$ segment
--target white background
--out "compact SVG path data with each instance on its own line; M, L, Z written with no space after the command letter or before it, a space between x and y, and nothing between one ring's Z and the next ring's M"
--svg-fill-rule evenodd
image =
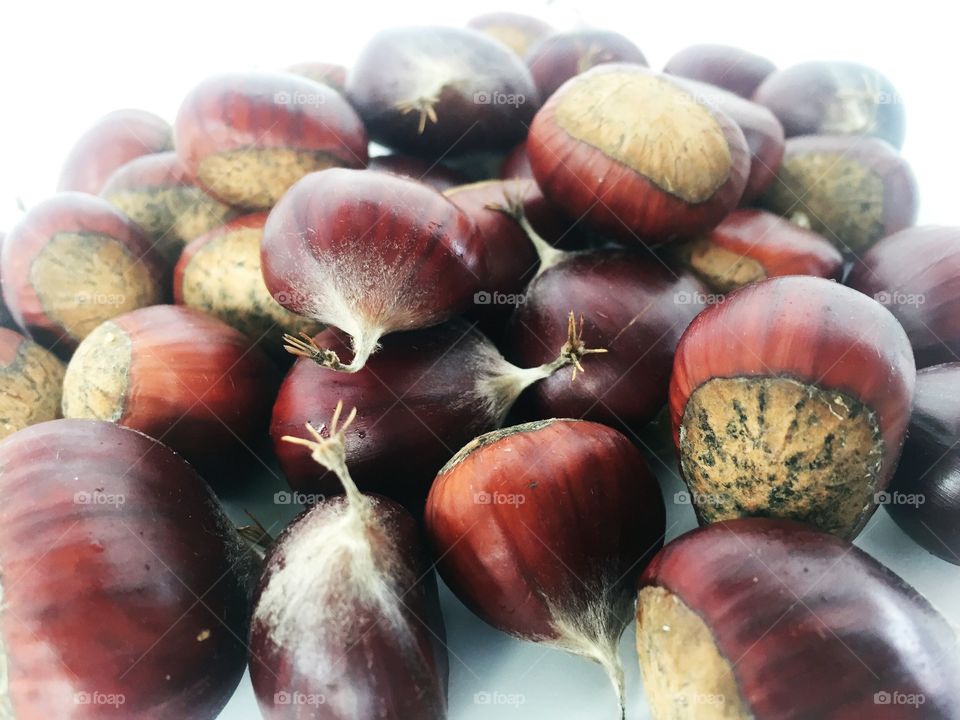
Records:
M181 96L202 77L221 71L279 67L302 60L349 62L370 33L382 27L415 23L461 24L472 15L506 7L475 2L291 2L286 0L252 3L167 0L161 3L107 2L30 2L5 3L0 51L3 103L0 117L0 232L20 218L19 201L29 207L53 191L61 162L75 138L102 114L119 107L143 107L173 121ZM956 25L949 3L914 0L906 4L824 1L784 4L766 2L636 2L624 0L543 3L512 0L508 9L537 14L562 29L584 24L613 29L632 37L656 69L676 50L695 42L722 42L741 46L767 56L782 66L809 59L849 59L876 66L892 79L907 106L908 128L904 153L915 170L921 190L921 223L960 224L957 66ZM447 593L443 594L451 653L451 720L525 718L612 720L617 715L609 684L599 668L556 651L513 641L484 626ZM915 585L955 622L960 621L960 568L938 561L908 541L881 510L857 542ZM622 652L628 675L630 720L646 717L630 628L624 636ZM259 719L247 680L221 717L231 720ZM693 526L692 511L668 502L679 485L675 477L667 485L669 538ZM473 702L478 691L523 695L523 705L490 707ZM260 514L269 525L284 511L268 504L280 481L272 478ZM673 468L661 464L659 472L673 476ZM254 505L253 501L237 501L233 509Z

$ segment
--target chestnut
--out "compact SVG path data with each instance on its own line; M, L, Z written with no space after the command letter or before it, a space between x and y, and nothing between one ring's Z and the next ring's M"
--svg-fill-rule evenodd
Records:
M843 269L843 256L829 241L814 232L801 228L774 214L755 209L739 209L727 216L714 230L678 249L677 254L685 265L689 267L716 292L725 293L747 284L771 277L791 275L807 275L839 280Z
M2 269L0 269L0 328L4 328L17 329L17 326L9 310L3 297L2 286ZM2 258L2 250L5 234L0 231L0 258Z
M283 334L316 333L322 328L318 323L287 310L268 291L263 279L260 252L266 213L242 215L198 238L185 247L174 271L174 296L176 303L202 311L239 330L271 355L283 355L281 344Z
M205 467L231 453L255 444L265 428L275 385L273 365L240 332L199 311L180 306L158 305L123 314L101 324L81 343L67 367L63 392L63 415L68 418L88 418L113 421L156 437L195 463Z
M911 342L918 367L956 360L960 357L960 228L925 226L905 229L882 239L855 262L847 284L872 297L889 309L905 329Z
M422 182L441 192L453 187L466 183L466 178L459 172L436 162L432 162L411 156L395 154L374 157L370 159L367 169L388 172Z
M154 439L110 423L87 420L55 420L21 430L0 443L0 564L3 568L3 610L0 621L4 642L4 711L8 717L97 720L113 716L147 720L214 720L231 696L244 671L250 585L255 571L253 558L203 479L179 456Z
M330 167L362 168L367 162L367 136L360 118L341 95L328 86L289 73L235 73L208 78L195 87L182 102L174 126L176 150L186 169L211 194L229 204L249 209L270 209L295 181L310 172Z
M854 538L876 509L878 495L886 489L899 457L913 399L915 368L908 339L896 319L880 304L840 284L820 278L794 276L769 279L743 288L702 312L689 326L677 346L670 385L670 413L681 470L701 524L752 514L799 520L845 538Z
M833 61L817 61L798 64L772 73L757 88L753 96L754 101L770 108L782 123L788 137L817 134L867 136L879 138L899 149L903 144L905 128L905 114L901 97L888 78L876 70L858 63Z
M736 47L717 44L697 44L685 48L674 54L665 65L663 71L668 74L679 76L706 83L722 88L749 100L761 82L777 69L775 64L766 58Z
M287 72L305 77L310 80L326 85L343 94L346 82L347 68L340 64L317 61L305 61L291 65L286 68Z
M4 299L16 323L40 344L67 352L103 321L131 310L163 301L170 271L152 250L149 240L137 225L103 199L83 193L66 192L55 195L31 208L4 240L0 262Z
M527 54L525 60L541 97L545 101L562 85L571 78L603 63L628 63L644 66L648 64L642 52L631 40L616 32L597 30L579 30L550 35L531 48Z
M609 427L585 421L556 419L515 426L480 436L460 450L439 473L428 497L425 522L443 580L470 609L496 628L522 639L542 642L597 661L610 676L622 709L624 700L623 671L618 654L618 640L631 618L637 576L663 542L665 513L659 486L640 453L624 436Z
M422 550L417 523L403 508L384 498L361 494L349 475L344 450L344 437L355 415L355 409L340 426L342 403L338 405L324 435L309 425L310 440L289 439L308 448L314 461L337 476L347 494L318 503L289 525L270 551L257 589L250 638L250 674L263 717L273 720L320 718L327 720L446 720L448 663L435 576Z
M523 59L531 47L554 32L550 25L538 18L518 13L501 11L483 14L470 19L467 24L468 27L481 32L504 44L518 56Z
M900 527L930 553L956 565L960 565L960 361L928 367L918 371L913 409L901 459L888 492L880 498L887 510Z
M499 176L502 180L519 179L533 179L533 172L526 151L525 143L521 143L508 153L503 162L500 169Z
M592 229L631 242L654 245L709 230L739 203L750 168L750 155L743 133L732 119L672 79L635 65L607 64L577 76L552 95L534 119L526 145L534 175L545 196L570 217L581 218Z
M521 60L503 44L476 30L446 27L418 26L383 30L368 42L348 74L347 95L362 117L373 140L398 151L433 159L509 148L522 139L539 103L537 92L529 73Z
M953 718L960 706L960 691L956 682L960 668L956 632L928 601L898 576L849 542L791 521L763 518L746 518L716 523L687 533L664 547L643 572L637 602L637 648L652 719L696 717L705 720L759 720Z
M14 331L6 328L0 328L0 428L0 440L27 426L57 418L59 414L64 370L64 365L56 356Z
M911 226L916 219L918 200L915 180L910 167L887 142L875 138L843 136L806 136L787 139L785 153L777 178L761 201L766 208L824 236L845 252L856 254L866 250L880 238Z
M78 139L70 151L61 171L57 186L58 191L77 191L97 195L112 172L139 156L172 150L173 144L171 126L167 121L149 112L135 109L126 109L112 112L101 118Z

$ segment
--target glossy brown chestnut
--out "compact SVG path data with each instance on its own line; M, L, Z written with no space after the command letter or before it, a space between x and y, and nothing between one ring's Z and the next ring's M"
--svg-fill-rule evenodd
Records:
M251 678L263 716L271 720L356 720L364 718L383 720L445 720L448 662L435 578L422 550L417 523L403 508L383 498L361 494L350 478L344 455L344 435L354 415L339 427L340 404L324 436L311 427L311 440L292 439L308 448L314 460L339 476L347 495L323 501L290 524L271 550L257 592L251 632Z
M0 267L2 271L4 299L16 323L39 343L66 353L103 321L131 310L164 301L170 271L152 250L149 240L140 228L106 201L84 193L67 192L58 194L31 208L5 239Z
M564 83L571 78L603 63L628 63L646 66L647 61L640 49L629 39L618 33L599 30L580 30L551 35L542 40L527 53L525 60L541 97L545 101Z
M368 42L348 74L347 94L363 119L372 139L398 151L431 158L450 157L480 151L505 150L522 139L539 104L536 88L523 62L503 44L476 30L445 27L407 27L381 31Z
M953 564L960 565L960 363L956 362L924 368L918 372L913 411L900 462L888 493L882 498L888 511L901 528L929 552Z
M174 127L177 152L188 171L213 195L230 204L250 209L270 209L293 183L310 172L331 167L363 168L367 160L367 136L359 117L342 96L330 87L290 73L240 73L210 77L191 90L181 105Z
M668 74L679 76L706 83L722 88L745 98L750 98L763 80L777 69L774 63L766 58L736 47L714 44L700 44L687 47L673 55L664 67L663 71Z
M525 143L521 143L508 153L500 169L499 177L504 180L517 179L533 179L533 172L526 151Z
M654 720L695 717L699 720L819 720L955 718L960 699L956 678L960 672L955 631L927 600L895 574L850 543L791 521L746 517L718 523L689 532L663 548L642 574L637 607L637 642L645 691Z
M0 411L0 440L29 425L54 419L59 416L64 369L63 363L54 355L13 330L0 327Z
M915 367L908 339L896 319L880 304L837 283L819 278L794 276L774 278L742 288L697 316L677 346L670 386L670 412L682 473L701 524L752 514L800 520L845 538L855 537L877 507L877 495L885 490L896 466L909 417L915 382Z
M885 76L872 68L853 62L820 61L803 63L771 73L753 94L754 101L769 107L781 121L788 137L813 134L869 136L880 138L899 149L903 144L905 128L904 106L897 90Z
M582 218L589 227L625 240L649 245L692 236L713 228L740 200L750 168L750 154L742 131L730 117L705 102L670 78L634 65L607 64L578 76L553 95L536 115L525 146L536 179L545 196L572 218Z
M338 64L316 61L304 61L287 67L285 71L305 77L311 80L328 86L343 94L345 87L347 71L346 67Z
M335 354L327 353L326 366L351 373L363 367L382 336L395 331L422 328L442 322L463 310L486 277L486 258L479 232L471 219L438 192L421 183L386 173L332 169L309 175L294 185L269 215L262 240L262 269L268 290L288 310L343 330L352 337L353 361L344 365Z
M623 707L623 672L617 650L619 638L631 618L636 579L642 568L663 541L665 515L660 489L641 454L624 436L607 426L581 421L557 419L520 425L483 435L465 446L440 472L430 492L424 521L438 558L441 576L458 597L486 622L517 637L547 643L598 662L610 676Z
M122 166L109 177L100 193L102 197L126 215L148 234L154 247L171 266L176 263L184 246L197 237L217 227L235 215L236 211L230 206L205 193L188 173L175 152L164 152L139 157Z
M740 209L731 213L711 232L678 249L677 254L685 265L691 269L716 292L725 293L748 284L771 277L794 275L806 275L840 280L843 268L843 256L829 241L813 232L802 228L774 214L754 209Z
M911 342L918 367L960 359L960 228L952 227L924 226L906 229L882 239L854 264L848 283L852 287L868 295L887 307L904 327Z
M108 420L141 431L164 442L192 462L206 466L215 459L223 462L224 456L256 444L265 427L276 382L274 366L240 332L199 311L180 306L159 305L130 312L103 323L82 342L68 365L64 382L63 407L64 417Z
M453 187L466 183L466 178L459 172L438 163L425 160L411 156L393 154L374 157L367 164L368 169L388 172L422 182L441 192Z
M4 641L5 713L20 720L134 718L146 720L214 720L230 697L243 674L250 587L255 573L253 560L207 485L186 462L160 443L137 432L108 423L88 420L57 420L27 428L0 442L0 566L3 572L3 605L0 620Z
M522 58L526 56L531 47L554 32L551 26L538 18L518 13L500 11L484 14L475 17L468 21L467 26L483 33L502 43L512 50L516 55Z
M108 178L117 169L137 157L171 150L173 145L171 124L154 114L142 110L128 109L114 111L100 119L77 140L63 165L57 187L57 191L78 191L97 195Z
M912 225L916 219L918 200L915 180L909 166L888 143L874 138L843 136L805 136L787 139L785 155L776 179L761 201L764 206L800 225L811 229L829 239L845 253L860 254L881 238Z

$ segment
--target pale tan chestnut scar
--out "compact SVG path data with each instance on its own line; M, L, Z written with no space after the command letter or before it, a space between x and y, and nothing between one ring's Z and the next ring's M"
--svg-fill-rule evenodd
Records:
M885 447L874 412L850 396L781 377L715 378L696 389L687 402L680 430L680 464L699 517L705 523L746 516L760 516L796 519L843 537L853 537L865 521L873 505Z
M63 386L63 415L67 418L96 419L117 422L122 420L130 378L130 368L132 360L132 344L128 335L113 322L105 322L97 328L79 345L67 368Z
M709 200L728 179L732 164L731 151L722 128L711 112L688 93L660 78L628 72L607 72L573 84L564 91L555 108L556 123L571 136L596 148L613 159L643 175L661 189L689 203L700 203Z
M711 632L702 619L675 595L660 587L645 587L640 590L637 603L637 646L646 697L656 720L748 720L754 716L743 703L730 661L721 654Z
M64 375L64 367L61 361L52 354L35 343L25 340L20 344L15 357L10 364L0 369L0 440L29 425L54 419L58 416Z
M159 279L151 276L151 270L127 246L111 237L94 233L65 233L57 233L42 249L30 268L30 280L46 315L62 327L72 339L81 340L103 321L129 311L162 302Z
M702 238L692 242L687 250L687 261L690 267L714 289L720 292L726 292L766 278L765 268L755 259L733 252L716 244L708 238Z

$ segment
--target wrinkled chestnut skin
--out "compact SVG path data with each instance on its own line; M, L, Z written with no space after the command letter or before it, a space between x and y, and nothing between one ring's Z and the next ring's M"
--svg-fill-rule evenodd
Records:
M599 30L581 30L571 32L554 34L542 40L529 51L525 60L541 97L545 101L567 80L596 66L606 63L622 62L644 66L648 64L641 50L629 39L618 33Z
M836 537L791 521L744 517L693 530L665 546L642 574L639 588L660 587L674 594L705 622L721 655L729 662L743 703L756 720L833 720L927 718L956 718L960 700L956 679L960 671L954 631L947 622L917 591L861 550ZM918 707L876 703L875 693L919 694L926 700Z
M517 310L507 331L511 357L523 367L550 361L565 338L564 317L571 311L584 319L583 341L588 348L606 349L608 353L592 355L584 360L585 371L572 382L569 372L561 371L528 389L530 410L536 418L575 417L604 423L629 431L637 431L656 415L666 401L674 350L684 329L703 308L707 289L689 273L675 274L655 259L626 253L600 251L573 255L545 271L528 286L525 302Z
M521 58L525 57L531 47L554 32L552 27L538 18L518 13L500 11L483 14L475 17L467 22L467 26L475 30L482 32L505 45Z
M99 120L77 140L63 165L57 187L57 191L79 191L95 195L99 193L107 179L114 171L131 160L144 155L171 150L173 146L172 129L169 123L156 115L142 110L128 109L113 111Z
M372 157L366 167L371 170L388 172L422 182L441 192L466 182L466 178L458 172L443 165L411 156L395 154Z
M0 444L0 565L3 569L3 610L0 614L9 686L7 699L17 720L140 718L147 720L214 720L230 697L244 672L248 604L255 564L206 484L187 463L162 444L142 434L109 423L89 420L57 420L23 429ZM123 695L123 704L108 704L108 695Z
M415 659L400 647L401 639L378 609L367 600L350 593L351 587L340 571L329 577L318 576L309 563L297 568L304 583L323 583L330 602L320 612L332 612L332 617L322 618L315 605L291 606L286 622L295 623L296 647L281 642L274 627L255 613L250 636L250 674L264 720L359 720L445 720L448 677L448 659L435 575L426 562L416 521L403 508L386 499L369 495L372 516L366 533L377 572L390 573L387 584L415 644ZM309 538L310 526L324 524L348 501L339 496L313 507L288 526L276 541L266 561L255 599L256 608L278 571L283 569L292 550ZM313 705L290 702L296 695L322 697L323 702Z
M882 239L855 263L847 284L885 305L904 327L911 342L918 368L960 359L960 228L932 226L907 228Z
M736 47L713 44L700 44L687 47L673 55L664 67L663 71L668 74L679 76L706 83L722 88L745 98L749 99L763 80L776 70L776 66L768 59Z
M948 562L960 566L960 361L921 369L918 373L912 416L899 465L891 485L890 501L886 506L889 513L902 529L928 551ZM907 501L906 495L922 496L921 504L912 504Z
M317 61L305 61L291 65L286 68L287 72L302 76L319 83L327 85L343 94L346 81L347 68L342 65Z

